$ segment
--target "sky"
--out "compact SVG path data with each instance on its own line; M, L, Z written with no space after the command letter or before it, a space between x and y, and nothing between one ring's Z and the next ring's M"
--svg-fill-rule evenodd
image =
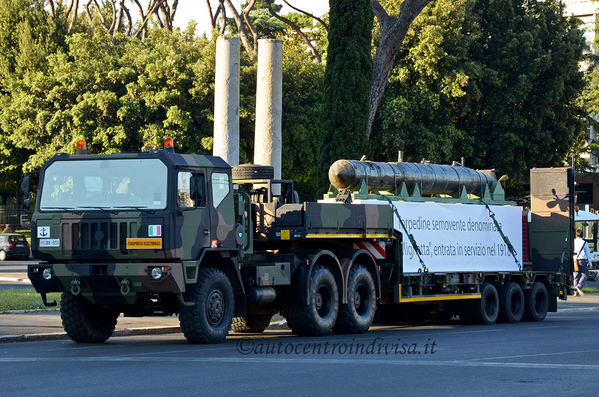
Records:
M191 19L195 20L198 24L198 33L207 32L210 30L210 21L205 0L180 0L175 17L175 25L184 28ZM319 17L328 11L329 4L328 0L286 0L293 6L312 13ZM283 14L293 11L280 0L275 2L284 6L281 12ZM240 10L240 5L243 0L233 0L232 3L237 7L238 13ZM214 10L218 4L218 0L210 0L214 12ZM229 10L227 8L227 15L230 16Z

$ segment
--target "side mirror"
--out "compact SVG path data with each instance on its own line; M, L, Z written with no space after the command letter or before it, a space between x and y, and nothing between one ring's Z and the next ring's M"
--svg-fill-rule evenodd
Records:
M21 189L23 198L23 208L26 210L30 208L31 202L29 198L30 188L30 176L27 174L25 174L22 179L21 185Z
M21 189L23 196L29 196L30 190L30 176L27 174L25 174L22 179L21 185Z

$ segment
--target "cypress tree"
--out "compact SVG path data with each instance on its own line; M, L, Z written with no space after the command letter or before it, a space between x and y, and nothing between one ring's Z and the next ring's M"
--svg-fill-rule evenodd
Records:
M364 154L369 154L369 143L366 133L369 111L369 96L373 65L371 55L372 30L374 17L370 0L330 0L330 27L328 37L327 61L324 80L322 105L319 124L320 130L318 146L318 181L320 189L328 188L328 168L335 161L342 158L349 159L358 159Z

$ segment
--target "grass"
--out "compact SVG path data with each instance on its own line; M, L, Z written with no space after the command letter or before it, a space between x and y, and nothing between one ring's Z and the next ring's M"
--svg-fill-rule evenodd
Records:
M50 310L55 310L59 308L60 300L60 293L49 293L47 298L48 302L57 301L58 305L53 307L46 307L44 306L40 295L32 288L28 288L26 289L14 289L0 290L0 313L6 312L12 310L41 310L45 311Z
M583 287L582 290L585 293L595 293L599 292L599 287Z

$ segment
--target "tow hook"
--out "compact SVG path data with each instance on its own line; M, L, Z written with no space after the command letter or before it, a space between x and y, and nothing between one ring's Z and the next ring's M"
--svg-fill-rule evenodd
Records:
M128 295L130 292L130 281L127 279L123 279L120 284L120 291L122 295Z
M81 290L80 285L80 280L78 279L73 279L71 282L71 292L73 295L77 295L80 294Z

